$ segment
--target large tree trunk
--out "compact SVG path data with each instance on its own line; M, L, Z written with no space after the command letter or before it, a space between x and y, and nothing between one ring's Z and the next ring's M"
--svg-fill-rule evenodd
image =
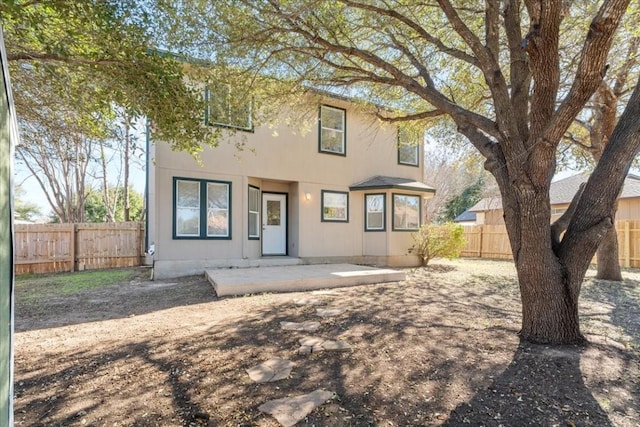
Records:
M621 79L626 81L631 66L635 61L636 42L632 45L627 63L618 74L615 85L612 89L603 81L595 95L595 107L593 115L593 124L589 130L592 156L597 164L600 160L605 147L615 127L617 120L618 100L622 94L624 84L620 83ZM619 263L617 234L614 228L606 234L597 251L597 278L603 280L622 281L621 269ZM614 216L617 209L617 201L614 208Z
M619 261L619 255L617 233L615 227L612 227L606 234L597 250L597 273L596 278L602 280L623 281Z
M582 278L571 278L569 269L564 267L553 249L552 232L550 224L550 212L548 200L548 191L536 192L528 185L524 185L525 190L513 188L503 195L503 203L505 207L505 220L515 260L521 294L522 310L522 326L520 332L522 338L531 342L557 344L582 344L585 340L580 331L578 313L578 297Z
M557 344L581 344L585 342L585 338L581 334L579 324L577 295L574 297L570 289L577 285L570 283L569 277L562 273L556 261L551 269L544 265L534 265L533 261L518 266L522 305L522 327L520 333L521 337L529 342Z

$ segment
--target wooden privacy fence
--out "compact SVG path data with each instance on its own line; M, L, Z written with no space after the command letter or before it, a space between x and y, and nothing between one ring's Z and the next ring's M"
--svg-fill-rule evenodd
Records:
M464 226L464 233L467 243L460 254L464 257L472 257L498 259L512 259L511 249L505 226L503 225L478 225L474 226ZM626 221L616 221L616 229L618 237L619 251L619 262L622 267L632 267L636 268L640 267L640 220L628 220ZM595 256L593 262L596 263Z
M144 223L134 222L124 222L120 223L88 223L66 224L15 224L15 245L14 262L16 274L43 273L137 266L142 265L144 252Z

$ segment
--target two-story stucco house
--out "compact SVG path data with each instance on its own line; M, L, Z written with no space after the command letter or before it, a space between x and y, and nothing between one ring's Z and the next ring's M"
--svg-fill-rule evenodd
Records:
M344 262L373 265L402 266L419 265L419 260L408 252L413 243L412 234L423 221L422 205L425 198L432 197L435 190L423 183L422 141L403 141L395 125L383 124L362 113L347 99L329 96L309 97L313 117L304 125L281 120L267 125L254 127L251 120L251 108L236 108L235 113L222 101L211 100L207 119L210 125L233 127L216 148L204 148L199 163L188 154L172 151L169 145L160 141L151 141L149 153L148 242L153 248L154 276L160 278L201 273L207 268L261 266L265 261L302 264ZM239 142L245 147L240 152L235 145Z

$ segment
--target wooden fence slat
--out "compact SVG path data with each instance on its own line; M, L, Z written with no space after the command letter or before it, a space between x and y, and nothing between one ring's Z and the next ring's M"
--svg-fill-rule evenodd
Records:
M142 243L144 232L144 223L102 223L56 224L24 224L16 225L15 232L16 249L14 253L15 274L40 273L48 273L66 271L136 266L142 265L144 258L144 251Z
M501 259L513 259L509 239L504 225L476 225L474 226L464 226L464 234L467 242L461 253L462 257L496 258ZM616 229L618 237L619 251L619 261L621 266L626 267L640 268L640 220L627 220L623 221L616 221ZM597 260L595 256L593 262L596 264Z

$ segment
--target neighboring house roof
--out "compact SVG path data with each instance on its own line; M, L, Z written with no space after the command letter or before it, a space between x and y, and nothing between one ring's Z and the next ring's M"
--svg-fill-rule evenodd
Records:
M469 209L467 209L453 220L455 222L475 222L476 220L476 215L474 212L470 212Z
M349 191L383 189L398 189L408 191L415 191L431 193L435 193L435 189L421 182L410 179L404 178L381 176L375 176L364 181L354 184L349 187Z
M569 204L578 190L581 184L588 180L590 174L585 173L581 173L553 182L550 187L550 205ZM640 197L640 176L629 174L625 180L619 199ZM469 209L472 212L478 212L502 209L502 202L499 196L494 198L485 198Z

